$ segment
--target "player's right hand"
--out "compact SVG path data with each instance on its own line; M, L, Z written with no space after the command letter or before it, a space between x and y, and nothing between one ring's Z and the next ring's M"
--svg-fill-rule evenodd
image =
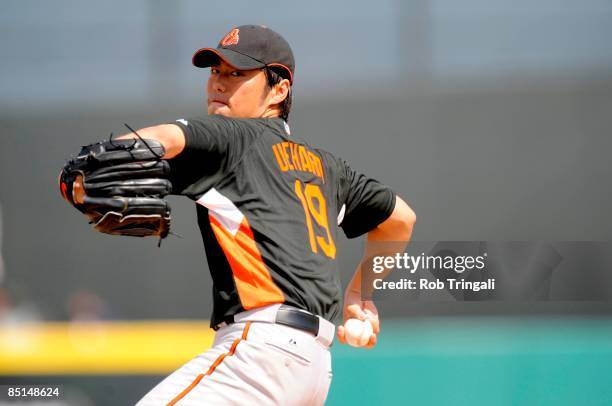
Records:
M362 348L371 348L375 346L377 342L377 336L380 331L380 323L378 315L378 311L372 300L362 300L360 291L354 290L349 286L346 292L344 300L343 320L343 324L349 319L354 318L361 320L367 320L371 323L373 332L368 343ZM337 335L340 342L346 345L346 339L344 325L343 325L337 327Z

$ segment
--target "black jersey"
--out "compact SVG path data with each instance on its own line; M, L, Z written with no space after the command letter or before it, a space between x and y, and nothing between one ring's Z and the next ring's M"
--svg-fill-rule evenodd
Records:
M346 162L325 151L294 140L289 134L289 126L281 119L236 119L219 116L176 120L185 135L186 145L182 153L169 161L174 194L186 195L196 202L198 220L213 281L214 308L211 325L215 325L230 316L245 310L276 303L283 303L303 309L333 321L340 315L342 291L336 263L337 255L337 225L342 228L347 237L352 238L368 232L390 216L395 204L395 197L390 188L351 169Z

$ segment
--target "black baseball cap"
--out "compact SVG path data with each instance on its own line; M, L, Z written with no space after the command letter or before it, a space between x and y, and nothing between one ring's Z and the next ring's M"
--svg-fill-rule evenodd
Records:
M243 25L233 29L222 38L216 48L202 48L195 52L192 59L193 65L200 68L209 67L218 62L219 58L237 69L246 70L268 67L279 67L283 72L283 76L293 82L293 76L295 65L293 54L289 44L280 34L262 25Z

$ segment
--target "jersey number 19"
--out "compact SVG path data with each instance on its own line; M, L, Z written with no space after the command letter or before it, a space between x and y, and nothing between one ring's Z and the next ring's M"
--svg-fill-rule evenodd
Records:
M308 183L304 186L300 180L296 180L294 187L296 193L302 204L304 210L311 248L313 253L318 253L318 246L330 258L335 259L336 253L336 247L330 231L329 226L325 199L318 185ZM323 236L315 234L313 226L313 219L320 228L324 231Z

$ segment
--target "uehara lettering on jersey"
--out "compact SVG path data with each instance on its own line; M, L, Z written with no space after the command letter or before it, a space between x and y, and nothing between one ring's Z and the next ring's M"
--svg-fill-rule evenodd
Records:
M308 172L320 178L324 183L324 176L323 165L321 159L318 155L311 151L303 145L287 141L271 145L278 165L282 172L293 171L299 171Z

